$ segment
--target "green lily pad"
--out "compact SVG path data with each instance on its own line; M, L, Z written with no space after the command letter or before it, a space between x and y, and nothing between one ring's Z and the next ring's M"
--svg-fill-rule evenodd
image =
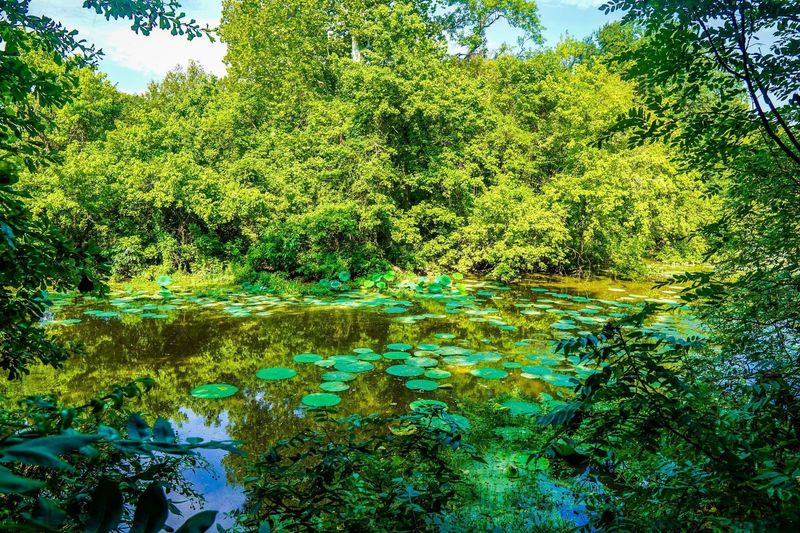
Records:
M327 372L322 375L322 379L325 381L350 381L356 378L354 374L342 371L333 371L331 372Z
M494 380L503 379L508 376L508 372L500 369L492 368L478 368L470 371L472 375L480 378Z
M394 365L386 368L385 372L391 375L401 377L414 377L422 375L424 372L423 368L414 366L404 365Z
M354 353L359 354L373 353L374 352L371 348L359 347L361 348L356 348L352 350Z
M413 346L409 344L403 343L394 343L386 345L388 349L394 351L407 351L414 347Z
M216 399L229 397L237 393L239 389L233 385L227 384L205 384L194 388L189 392L192 396L203 399Z
M289 379L297 375L296 371L290 368L275 367L271 368L262 368L256 372L256 377L263 380L273 381Z
M327 392L341 392L349 389L350 388L348 384L344 382L338 381L327 381L320 384L319 388Z
M312 363L316 366L318 366L324 368L328 368L333 367L336 363L336 361L331 359L323 359Z
M432 367L438 365L438 360L433 358L425 357L414 357L407 360L406 363L407 365L421 367L425 368Z
M511 369L518 369L522 367L522 364L517 362L505 362L501 364L504 368Z
M416 379L407 381L404 385L409 389L417 391L432 391L438 388L438 383L434 381L423 379Z
M456 335L451 333L447 333L442 332L433 334L433 337L439 339L455 339Z
M451 373L445 370L437 369L430 369L425 371L424 376L430 379L445 379L451 377Z
M434 351L439 349L439 345L430 343L424 343L422 344L416 345L418 349L426 351Z
M355 361L353 362L337 362L334 368L340 371L350 373L355 373L368 372L374 369L374 365L368 362L364 361Z
M316 408L332 407L337 405L341 402L341 398L335 394L327 393L313 393L304 396L301 400L303 404L309 407Z
M304 353L293 356L293 360L296 362L301 363L315 363L319 361L323 360L323 357L319 355L311 353Z
M363 361L376 361L382 359L382 358L381 354L373 353L375 352L371 352L369 353L364 353L357 356L358 360Z
M357 357L353 355L345 354L338 355L334 355L329 357L329 359L335 361L336 363L349 362L354 362L358 361Z
M411 354L401 351L391 351L383 354L383 357L390 360L404 360L410 358Z

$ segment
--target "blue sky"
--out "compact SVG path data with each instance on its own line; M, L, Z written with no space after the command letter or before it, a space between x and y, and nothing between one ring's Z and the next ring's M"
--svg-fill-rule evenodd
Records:
M191 60L197 61L210 71L220 75L225 73L224 57L225 45L219 42L211 43L205 39L197 39L191 42L172 36L165 32L157 31L147 38L129 31L129 23L118 21L108 21L88 10L81 8L82 0L32 0L30 11L34 14L43 14L60 21L70 28L77 29L81 37L103 49L105 53L99 67L119 89L128 92L142 92L151 80L160 80L166 73L177 65L185 65ZM553 45L564 35L580 38L587 36L610 19L597 9L605 0L539 0L540 17L545 28L544 34L547 44ZM187 15L211 26L218 25L221 8L221 0L183 0L182 5ZM504 41L514 46L519 35L505 24L499 24L489 32L489 43L491 48L498 48Z

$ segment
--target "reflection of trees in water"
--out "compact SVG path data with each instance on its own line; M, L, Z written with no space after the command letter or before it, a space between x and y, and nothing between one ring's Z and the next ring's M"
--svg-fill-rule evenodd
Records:
M545 338L550 336L549 325L559 317L549 313L533 316L519 315L519 307L534 301L538 296L526 290L517 290L465 303L478 308L497 308L489 315L446 314L445 300L417 300L407 315L438 314L446 317L404 323L378 309L328 306L283 305L271 315L235 318L216 308L173 311L167 320L149 320L127 315L111 320L83 317L78 310L73 313L84 321L58 330L63 339L82 342L86 353L59 371L40 367L24 383L10 385L12 395L50 391L59 393L67 401L80 401L105 386L145 375L153 376L159 384L136 406L151 420L160 415L180 423L186 421L185 409L195 412L207 429L224 427L229 437L243 442L243 449L256 456L277 440L307 428L313 422L299 406L302 395L317 391L325 368L293 362L292 356L308 351L325 356L346 353L357 347L366 347L382 353L390 342L404 342L415 345L423 342L464 347L477 351L494 350L504 354L506 359L529 363L523 355L547 350ZM419 394L404 387L404 379L388 375L382 370L397 362L377 360L375 371L358 375L350 390L340 393L343 400L338 409L343 413L399 412L413 400L422 397L446 401L456 413L459 401L484 399L504 394L535 396L551 388L542 381L522 379L514 375L502 381L480 380L468 374L471 367L446 366L453 376L443 382L452 384L452 388ZM191 397L188 392L197 385L218 382L239 386L241 393L223 400L204 400ZM294 367L299 375L287 381L265 382L254 377L257 369L272 366ZM243 461L230 456L224 460L231 480L237 479ZM508 333L484 321L499 318L519 330ZM432 336L439 331L457 335L455 340L439 340ZM526 346L514 346L520 339L539 339ZM569 303L569 308L580 308L583 304Z

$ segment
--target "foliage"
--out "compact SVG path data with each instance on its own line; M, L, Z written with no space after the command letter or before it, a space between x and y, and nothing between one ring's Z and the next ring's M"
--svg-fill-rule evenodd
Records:
M388 531L393 530L425 531L434 530L434 517L453 503L461 477L448 458L449 452L458 451L477 460L473 447L462 441L462 431L456 419L437 407L406 415L383 417L372 415L335 419L325 412L318 415L321 426L281 441L262 455L254 465L246 488L249 498L248 523L277 530L324 531L340 527L350 530Z
M72 530L107 531L115 529L122 523L129 524L131 531L159 531L170 514L178 511L165 495L164 488L189 494L191 490L182 479L180 469L199 462L193 450L214 448L238 452L232 443L189 439L184 442L178 440L170 423L161 417L151 426L137 413L126 414L122 409L124 403L147 392L155 383L149 379L143 378L123 386L114 385L109 391L80 406L66 406L52 396L35 396L21 400L17 409L3 410L0 421L3 437L0 448L0 499L3 503L0 519L0 528L29 531ZM187 520L185 528L197 523L213 524L215 513L198 515ZM114 427L127 427L123 435Z
M458 27L471 35L470 20L492 18L507 8L503 4L453 3L456 16L443 22L421 3L376 4L365 21L351 21L348 4L314 11L303 3L235 2L226 5L221 33L228 46L229 76L219 80L194 65L173 72L138 98L116 94L102 77L87 78L85 94L102 104L91 112L77 104L51 136L64 139L68 124L97 122L90 141L71 140L59 152L62 162L26 176L22 187L34 197L29 204L38 216L47 216L75 241L96 240L112 262L113 275L122 278L146 272L217 272L234 263L238 277L251 282L281 274L306 279L325 279L344 269L359 277L394 266L407 270L457 269L512 279L529 272L642 275L647 260L699 260L706 247L702 238L690 239L700 225L711 220L717 204L694 173L670 163L673 153L664 144L628 149L628 133L619 133L598 148L597 141L636 100L633 83L624 81L612 65L609 43L564 41L554 49L492 57L482 52L464 60L448 55L442 40ZM351 58L350 24L358 24L359 60ZM287 19L285 10L302 8L302 16Z
M679 150L681 164L698 171L710 187L721 191L720 219L702 228L717 266L714 272L684 273L670 282L686 287L682 295L714 329L710 341L652 336L646 329L647 310L631 321L607 325L600 335L562 344L565 353L579 353L583 361L606 365L576 387L576 399L540 420L556 428L547 452L606 478L616 494L604 507L606 525L625 528L781 529L797 524L798 472L797 410L798 300L797 224L798 216L798 147L796 140L797 78L791 73L797 63L797 2L673 2L621 0L607 3L606 10L624 10L626 20L641 29L641 39L633 46L617 41L615 63L625 77L635 83L644 106L631 108L615 129L632 130L631 143L666 142ZM646 325L636 333L628 326Z
M81 239L76 245L45 217L33 218L23 194L15 189L23 164L29 171L70 142L82 144L100 137L120 111L119 100L91 71L78 69L90 64L98 53L54 20L28 14L29 0L2 1L0 27L0 269L0 366L9 379L20 379L34 362L60 366L73 349L50 337L39 325L49 307L48 289L78 288L81 292L102 291L103 266L97 266L99 252L90 241ZM233 448L227 443L179 443L169 422L159 418L151 428L138 413L128 415L126 439L112 427L126 424L120 410L125 399L138 396L153 383L147 380L119 387L81 407L62 406L54 396L27 398L18 409L0 409L0 460L1 528L34 531L69 529L106 532L126 523L131 531L156 531L162 529L171 509L162 484L180 487L179 463L196 448ZM156 27L192 38L209 33L176 12L176 2L111 2L104 0L87 0L83 5L108 19L130 19L134 31L148 34ZM213 524L215 512L192 516L181 530L205 530ZM49 139L47 133L51 120L60 125L60 131ZM76 84L85 97L71 100Z

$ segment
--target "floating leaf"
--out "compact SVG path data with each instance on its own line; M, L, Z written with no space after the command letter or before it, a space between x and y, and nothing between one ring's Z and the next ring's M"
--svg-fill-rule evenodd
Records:
M406 365L416 366L425 368L432 367L438 365L438 360L433 358L425 357L414 357L406 360Z
M408 359L412 356L409 353L401 351L392 351L383 354L383 357L390 360L403 360Z
M272 367L270 368L262 368L256 372L256 377L263 380L273 381L289 379L297 375L297 373L294 369L279 367Z
M327 381L320 384L319 388L327 392L339 392L347 390L350 388L348 384L341 381Z
M323 357L319 355L311 353L304 353L293 356L293 360L296 362L301 363L315 363L319 361L323 360Z
M423 343L425 344L421 344L417 345L417 348L421 350L428 351L434 351L439 349L439 345L435 344Z
M424 372L424 377L431 379L445 379L451 377L451 373L445 370L437 369L429 369Z
M346 372L340 371L334 372L327 372L322 375L322 379L325 381L341 381L341 382L354 380L356 377L354 374Z
M405 384L406 387L412 390L421 391L432 391L438 388L439 384L434 381L422 379L416 379L407 381Z
M233 395L238 392L238 388L229 384L206 384L197 387L191 390L190 394L195 397L203 399L214 399L225 398Z
M304 396L301 400L303 404L309 407L316 408L332 407L337 405L341 402L341 398L335 394L327 393L313 393Z
M404 352L409 350L413 348L413 346L409 344L403 343L394 343L386 345L388 349L394 351L402 351Z
M490 368L478 368L470 371L472 375L480 378L494 380L502 379L508 376L508 372L500 369Z
M374 369L374 365L368 362L364 361L355 361L353 362L337 362L334 368L339 371L351 373L357 373L368 372Z
M394 365L386 368L385 372L391 375L401 377L414 377L422 375L424 372L423 368L414 366L404 365Z

